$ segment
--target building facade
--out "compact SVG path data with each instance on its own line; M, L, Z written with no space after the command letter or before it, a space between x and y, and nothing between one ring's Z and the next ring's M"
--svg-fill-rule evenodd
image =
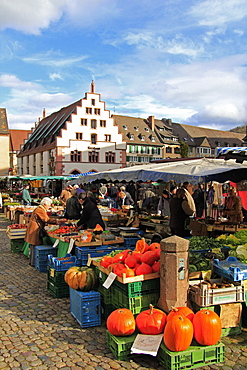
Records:
M25 174L36 175L64 175L82 173L93 171L104 171L124 167L126 164L126 144L122 139L122 135L118 132L118 128L114 123L114 119L110 117L110 113L105 107L105 102L100 100L100 95L94 92L94 83L92 82L90 92L85 94L84 98L46 117L45 114L24 144L18 155L18 173L21 175Z
M9 132L8 125L6 110L5 108L0 108L0 176L8 176L10 171L9 149L10 143L10 136Z

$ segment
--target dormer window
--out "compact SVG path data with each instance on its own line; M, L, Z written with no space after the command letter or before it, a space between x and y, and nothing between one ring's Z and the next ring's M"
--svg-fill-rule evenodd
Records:
M137 131L139 131L139 127L137 126L136 126L133 128Z
M134 140L134 135L132 134L129 135L130 140Z
M152 142L155 142L155 137L151 135L149 137Z
M188 141L188 139L187 138L183 138L184 141Z
M123 125L123 127L126 131L128 129L127 125Z
M145 129L146 132L149 132L149 128L147 126Z

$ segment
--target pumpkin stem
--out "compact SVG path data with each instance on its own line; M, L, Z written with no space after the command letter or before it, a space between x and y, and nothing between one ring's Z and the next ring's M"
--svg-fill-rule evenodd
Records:
M152 315L153 313L153 309L154 307L151 303L150 305L150 313L148 314Z
M178 308L177 308L173 306L171 306L171 310L169 311L178 312L179 311Z

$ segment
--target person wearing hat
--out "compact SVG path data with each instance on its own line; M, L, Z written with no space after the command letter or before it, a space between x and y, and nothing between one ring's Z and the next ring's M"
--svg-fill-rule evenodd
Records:
M49 221L49 217L47 213L48 209L51 207L52 203L52 199L48 197L44 197L41 201L39 206L35 208L31 215L26 231L25 238L24 240L30 245L29 262L30 266L34 266L34 250L35 246L43 244L43 240L40 236L40 230L44 228L45 224Z
M105 225L100 212L96 203L96 202L92 201L90 194L84 193L80 193L78 198L80 202L83 207L82 213L77 225L78 230L83 229L94 229L98 223L105 231Z

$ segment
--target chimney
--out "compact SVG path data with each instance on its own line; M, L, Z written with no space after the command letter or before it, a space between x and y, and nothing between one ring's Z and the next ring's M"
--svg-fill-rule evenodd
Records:
M95 93L95 87L94 82L92 79L91 88L91 93Z
M148 119L149 126L152 131L154 131L154 120L155 116L149 116Z
M43 111L43 115L42 118L45 118L46 116L46 109L44 107Z

